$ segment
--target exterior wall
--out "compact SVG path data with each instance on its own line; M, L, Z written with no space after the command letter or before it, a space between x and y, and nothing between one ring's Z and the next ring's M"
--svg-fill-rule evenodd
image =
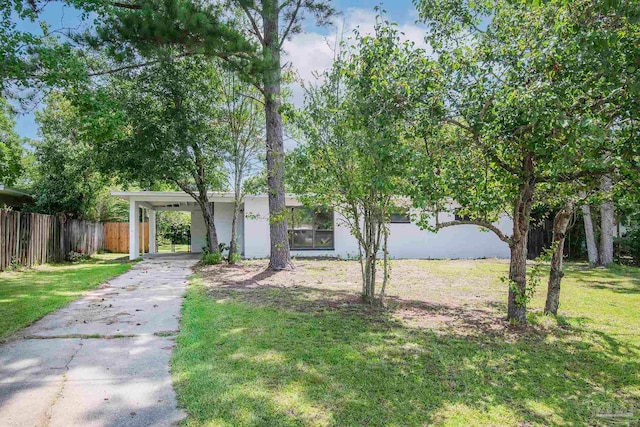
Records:
M228 245L231 239L231 230L233 215L233 203L223 202L214 202L214 221L219 241ZM196 210L191 213L191 252L202 252L202 248L206 245L206 229L204 219L201 210ZM244 235L243 218L241 212L238 225L238 245L241 251L243 250Z
M246 258L264 258L269 256L270 250L269 223L268 199L265 197L245 197L244 206L244 233L245 241L244 250Z
M394 258L435 258L439 259L454 258L509 258L510 253L508 245L502 241L492 232L473 225L462 225L445 228L440 230L436 233L421 229L416 225L411 223L407 224L396 223L390 225L389 248L390 256ZM503 216L497 225L505 234L511 235L512 222L510 218ZM453 216L441 215L441 222L454 220ZM431 220L430 224L435 225L435 220Z
M509 247L490 231L485 231L474 225L462 225L443 229L436 233L420 229L415 223L394 223L390 225L389 250L391 258L486 258L490 257L509 258ZM254 197L245 199L245 257L250 258L261 258L268 257L270 248L268 217L268 201L266 197ZM339 212L334 212L334 250L291 250L292 257L354 257L358 255L358 247L356 239L352 235ZM512 220L505 216L499 222L498 227L509 235L511 232ZM287 206L301 205L296 200L287 198ZM454 219L442 214L441 222Z

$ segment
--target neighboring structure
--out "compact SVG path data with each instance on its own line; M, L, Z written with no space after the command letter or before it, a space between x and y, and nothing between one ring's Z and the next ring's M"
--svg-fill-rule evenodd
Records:
M408 214L399 213L393 215L390 223L389 252L392 258L442 259L451 258L509 258L509 247L494 234L474 225L463 225L445 228L436 233L421 229L409 219ZM285 200L289 210L288 224L290 229L291 255L298 257L357 257L358 245L340 214L331 210L310 210L302 206L295 196L289 194ZM139 209L147 209L149 213L149 253L155 253L155 211L191 211L191 247L193 252L200 252L206 243L204 220L199 206L188 194L179 192L113 192L112 194L130 202L130 258L135 260L139 255L140 227L135 226L139 220ZM238 245L245 258L268 258L270 249L268 214L268 200L266 195L245 196L238 225ZM233 209L233 193L212 193L208 197L214 205L215 224L220 242L229 243L231 236L231 225ZM511 219L504 216L497 225L505 234L510 234L512 227ZM441 214L441 222L455 219L445 214Z
M29 194L22 191L6 187L0 183L0 208L5 206L20 210L24 206L33 203L33 197Z

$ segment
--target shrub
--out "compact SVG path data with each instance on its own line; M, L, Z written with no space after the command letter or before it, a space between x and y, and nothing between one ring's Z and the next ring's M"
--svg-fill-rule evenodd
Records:
M89 255L88 257L82 250L77 250L79 251L70 251L67 255L67 260L71 262L77 262L89 259Z
M222 261L222 255L218 252L214 253L203 253L201 260L202 265L213 265L220 264Z
M17 257L13 256L12 255L10 263L6 266L5 271L9 272L12 271L18 271L21 269L22 265L20 261Z
M241 261L241 257L240 253L236 252L229 258L229 262L234 263L238 263Z

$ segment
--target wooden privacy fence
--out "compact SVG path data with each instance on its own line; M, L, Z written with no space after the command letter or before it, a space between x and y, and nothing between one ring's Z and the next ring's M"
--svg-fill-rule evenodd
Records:
M9 265L29 266L51 262L61 262L66 260L68 253L72 251L80 251L86 254L91 255L104 248L104 228L102 223L81 220L67 219L58 216L12 211L0 210L0 271L4 271Z
M105 240L105 249L111 252L118 253L129 253L129 223L123 222L104 222ZM144 240L144 252L149 253L149 223L145 221L144 226L140 222L140 234L139 251L143 252L142 244Z

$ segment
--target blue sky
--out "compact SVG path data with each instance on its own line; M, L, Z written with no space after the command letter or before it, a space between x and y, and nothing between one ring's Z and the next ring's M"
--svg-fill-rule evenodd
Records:
M336 27L324 28L319 29L309 23L306 33L297 36L290 42L285 45L288 59L298 71L301 78L305 81L313 80L312 71L318 71L330 66L332 55L329 45L331 45L337 31L337 26L345 25L349 29L359 27L365 33L372 29L375 18L374 7L382 3L378 0L334 0L333 5L342 15L335 17ZM408 38L419 44L424 36L423 28L415 24L416 16L415 8L410 0L388 0L381 5L387 11L391 20L397 22ZM80 12L56 2L52 2L46 6L41 17L52 29L75 28L79 26L91 26L90 21L82 21ZM16 131L23 137L34 139L38 138L37 127L33 112L19 114L16 118ZM17 26L20 30L40 33L39 23L35 23L20 21ZM293 103L301 104L302 92L299 88L292 88Z

